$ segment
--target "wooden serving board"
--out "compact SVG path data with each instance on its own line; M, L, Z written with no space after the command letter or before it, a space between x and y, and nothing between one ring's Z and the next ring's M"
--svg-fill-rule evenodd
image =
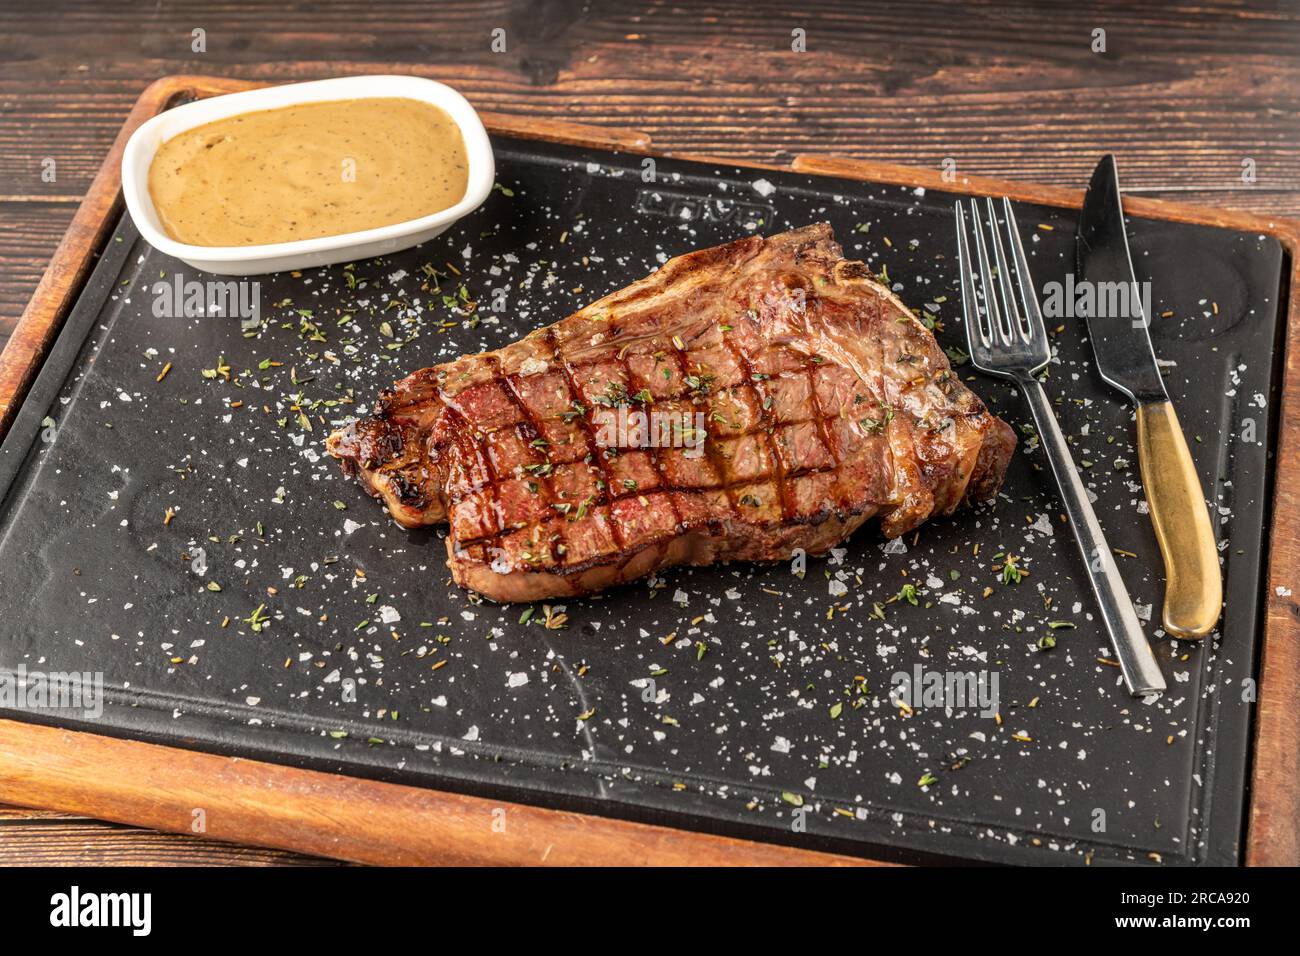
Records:
M171 741L191 750L6 720L0 722L0 799L183 832L193 832L199 807L207 835L369 862L550 863L865 862L857 858L814 852L804 847L840 847L833 840L781 846L703 832L712 826L698 815L693 832L655 824L675 819L662 809L641 822L532 806L491 796L447 792L198 752L198 748L224 749L210 737ZM1245 859L1251 863L1294 863L1297 859L1296 749L1300 744L1295 703L1297 605L1288 590L1297 579L1300 549L1286 530L1264 536L1269 550L1257 708L1253 719L1256 737ZM136 126L180 97L212 95L247 88L248 83L178 76L154 83L137 104L0 362L0 410L8 426L72 308L87 289L91 269L120 218L118 165L125 140ZM879 184L959 193L1002 195L1044 207L1075 208L1082 197L1078 192L980 180L945 182L939 174L822 157L800 157L793 170ZM1287 322L1276 438L1275 513L1295 513L1297 493L1288 478L1296 468L1296 325ZM1277 238L1295 269L1298 224L1151 201L1126 201L1129 214L1151 220L1201 224ZM484 115L493 135L649 154L646 136ZM1285 309L1294 314L1297 286L1292 272ZM735 161L678 156L735 168Z

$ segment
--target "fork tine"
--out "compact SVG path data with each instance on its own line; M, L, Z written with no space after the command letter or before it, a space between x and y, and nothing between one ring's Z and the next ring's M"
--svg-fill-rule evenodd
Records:
M985 350L990 348L992 343L983 323L975 290L973 268L968 241L964 209L960 200L955 202L955 212L957 223L958 254L962 296L963 314L966 330L968 345L972 352L976 352L976 337Z
M1011 271L1004 248L999 227L996 208L992 197L986 197L986 203L992 235L992 244L998 275L998 283L1002 293L1004 327L1001 331L1006 335L1008 344L1011 338L1016 337L1027 340L1021 321L1021 310L1017 302L1011 279Z
M1045 328L1041 311L1027 262L1019 231L1009 198L1003 197L1004 216L1010 236L1016 272L1027 329L1024 334L1028 343L1035 335L1045 337Z
M1008 346L1012 344L1002 320L1002 313L998 303L999 291L992 277L992 270L989 259L977 200L973 198L970 201L977 251L980 264L981 282L986 310L988 314L991 328L1003 346Z

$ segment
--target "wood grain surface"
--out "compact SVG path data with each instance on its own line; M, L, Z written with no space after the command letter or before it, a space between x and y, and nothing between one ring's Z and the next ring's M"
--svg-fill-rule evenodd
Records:
M273 81L376 72L409 72L449 81L481 108L526 121L553 120L646 130L660 151L710 154L778 165L810 152L937 168L950 159L962 178L992 176L1078 188L1101 151L1118 153L1127 192L1280 216L1300 216L1300 11L1295 4L1066 5L825 2L580 3L555 0L486 3L338 2L299 7L225 2L156 4L47 1L0 6L0 346L8 337L137 97L149 81L166 73L195 72ZM292 857L0 807L0 861L302 862ZM1295 779L1300 736L1282 701L1263 700L1260 721L1279 727L1274 754L1256 768L1256 778ZM1279 860L1296 851L1295 806L1253 807L1253 822L1277 835ZM1268 646L1264 666L1294 676L1300 664L1295 644ZM1269 594L1269 623L1294 628L1300 615L1295 599ZM1300 567L1300 544L1275 542L1273 566ZM1295 488L1279 488L1278 506L1300 508ZM505 30L506 52L491 51L492 30ZM793 30L804 30L806 52L791 50ZM1287 375L1298 376L1294 328ZM204 30L205 52L192 50L195 29ZM1105 31L1105 52L1093 52L1098 29Z
M274 866L294 865L333 866L343 865L338 861L190 836L144 830L95 820L84 816L0 806L0 866L207 866L211 865Z

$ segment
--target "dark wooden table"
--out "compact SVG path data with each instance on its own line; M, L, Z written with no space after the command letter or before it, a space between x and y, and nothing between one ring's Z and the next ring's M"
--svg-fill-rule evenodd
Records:
M448 82L485 110L644 130L657 148L780 163L798 153L823 152L933 168L954 161L959 172L1080 187L1101 152L1116 151L1127 191L1289 217L1300 217L1300 3L1101 4L868 3L858 0L621 2L546 0L487 2L167 3L84 0L3 0L0 4L0 346L7 339L130 106L149 81L168 73L203 73L263 80L296 80L357 73L413 72ZM226 845L18 808L0 807L0 863L317 863L282 852ZM505 51L493 51L494 30L504 31Z

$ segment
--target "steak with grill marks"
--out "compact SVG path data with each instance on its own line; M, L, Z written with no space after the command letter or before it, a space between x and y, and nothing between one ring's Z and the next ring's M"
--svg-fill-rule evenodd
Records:
M659 271L497 351L473 355L419 371L382 392L374 413L330 435L327 449L407 528L449 521L448 563L455 581L498 601L523 601L589 593L678 564L788 559L795 549L822 554L874 516L890 538L970 501L995 495L1015 446L1014 432L961 383L930 331L860 262L845 260L825 222L766 238L752 237L671 259Z

